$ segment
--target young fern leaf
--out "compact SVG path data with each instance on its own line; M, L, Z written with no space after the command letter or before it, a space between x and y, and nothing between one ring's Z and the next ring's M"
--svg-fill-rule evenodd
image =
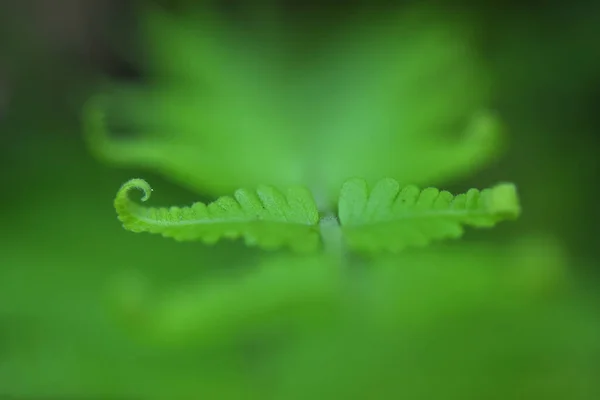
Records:
M155 233L181 241L198 240L210 245L223 238L243 238L247 245L256 246L266 249L274 249L287 246L298 252L314 252L320 245L318 226L319 214L312 196L308 190L300 187L290 188L286 195L270 186L261 186L255 191L241 189L235 192L234 197L224 196L209 204L198 202L189 207L154 208L143 206L129 199L129 192L137 188L143 192L142 202L147 201L152 190L149 184L141 179L132 179L124 184L118 192L114 202L118 217L125 229L135 232L144 232Z
M359 179L350 179L344 184L341 191L339 203L339 218L347 245L353 250L365 252L374 252L383 250L396 252L410 246L424 246L435 240L461 237L464 231L463 226L484 227L491 227L501 221L515 219L520 213L520 207L516 190L514 185L507 183L500 184L492 188L483 190L471 189L466 193L455 196L448 192L432 188L422 190L412 185L401 188L397 181L390 179L382 179L370 191L365 180Z

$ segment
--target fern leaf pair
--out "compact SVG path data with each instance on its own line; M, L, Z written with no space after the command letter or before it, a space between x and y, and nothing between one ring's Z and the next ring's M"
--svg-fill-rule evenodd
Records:
M415 186L400 187L397 181L390 179L382 179L371 190L363 179L350 179L342 186L338 209L341 233L348 248L363 252L374 252L384 250L395 252L409 246L423 246L434 240L461 237L464 231L464 226L491 227L500 221L517 218L520 209L515 187L511 184L503 184L481 191L473 188L466 193L454 196L448 192L432 188L421 190ZM291 187L285 195L273 187L261 186L255 191L243 189L236 191L233 197L225 196L209 204L196 203L189 207L153 208L145 207L129 199L129 192L136 188L143 192L142 202L148 200L152 190L149 184L141 179L132 179L123 185L116 196L115 207L124 227L130 231L155 233L178 240L199 240L210 245L223 238L233 239L243 238L248 245L253 245L266 249L289 247L298 252L316 252L321 245L320 217L316 204L310 192L302 187Z

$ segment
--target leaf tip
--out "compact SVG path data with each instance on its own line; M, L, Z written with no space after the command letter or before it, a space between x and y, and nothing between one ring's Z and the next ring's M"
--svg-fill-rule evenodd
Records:
M517 219L521 213L521 208L518 194L516 186L511 183L500 183L493 187L490 200L490 205L494 212L495 213L509 219Z

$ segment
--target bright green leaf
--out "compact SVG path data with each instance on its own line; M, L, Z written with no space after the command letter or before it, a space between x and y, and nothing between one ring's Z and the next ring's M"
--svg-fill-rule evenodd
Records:
M261 186L255 191L243 189L236 191L233 197L224 196L209 204L198 202L189 207L151 208L141 206L129 198L129 192L133 189L140 189L144 194L142 201L148 200L152 190L149 184L141 179L132 179L124 184L118 192L114 202L117 213L125 228L131 231L156 233L182 241L199 240L211 245L222 238L236 239L242 236L247 244L269 249L288 246L297 251L315 251L320 245L318 230L319 214L310 192L301 187L290 188L285 195L271 186Z
M415 186L401 187L397 181L392 179L382 179L371 190L364 179L351 179L344 184L341 191L339 203L339 216L346 242L350 248L360 251L374 252L383 250L398 251L408 246L425 246L434 240L462 237L464 225L476 227L491 227L503 220L514 219L521 213L515 186L507 183L500 184L492 188L483 190L471 189L466 193L455 196L448 192L432 188L420 189Z

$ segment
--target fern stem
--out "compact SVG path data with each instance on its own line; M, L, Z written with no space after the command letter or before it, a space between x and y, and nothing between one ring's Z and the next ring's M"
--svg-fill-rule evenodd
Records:
M323 245L326 254L341 263L344 260L346 253L341 227L338 218L332 213L324 216L320 219L319 223Z

